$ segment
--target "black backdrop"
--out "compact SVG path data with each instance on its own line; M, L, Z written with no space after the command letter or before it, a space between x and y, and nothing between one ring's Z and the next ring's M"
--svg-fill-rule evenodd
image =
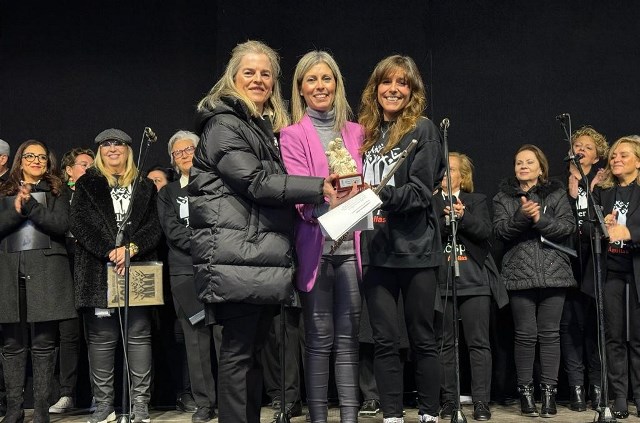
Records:
M410 54L421 68L429 94L428 115L438 123L444 117L451 118L450 149L466 152L476 161L476 189L492 195L500 178L512 174L512 154L521 143L536 143L546 151L552 164L552 173L560 174L566 145L555 115L570 112L575 126L592 124L612 141L623 135L640 132L639 81L640 48L638 24L640 1L603 2L598 0L539 1L475 0L322 1L293 0L259 1L210 0L62 1L0 1L0 136L15 147L28 138L37 138L50 144L58 154L76 145L90 145L97 132L109 127L120 127L138 140L145 125L153 128L160 138L147 163L167 164L166 141L176 129L192 129L194 106L219 76L234 45L249 38L261 39L278 50L282 57L284 92L289 96L291 75L298 57L314 47L331 51L341 66L351 104L357 111L360 93L376 61L392 53Z

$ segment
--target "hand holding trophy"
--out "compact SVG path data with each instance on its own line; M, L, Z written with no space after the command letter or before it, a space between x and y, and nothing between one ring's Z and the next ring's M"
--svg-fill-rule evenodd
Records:
M328 160L330 173L339 175L339 178L334 180L334 186L339 193L351 190L355 182L358 186L358 190L364 186L363 176L357 172L357 168L356 163L349 152L344 146L343 140L339 137L329 142L326 153Z

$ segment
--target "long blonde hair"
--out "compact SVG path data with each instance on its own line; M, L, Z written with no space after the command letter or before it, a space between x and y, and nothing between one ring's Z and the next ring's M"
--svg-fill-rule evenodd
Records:
M394 55L384 59L377 64L372 73L362 94L358 121L365 128L365 139L360 152L366 152L380 139L380 125L382 118L382 109L377 99L377 92L379 84L386 78L399 71L404 72L411 92L409 102L405 107L396 121L392 126L389 133L389 139L382 152L383 154L393 149L404 135L416 127L417 121L423 114L426 107L426 97L424 85L417 66L411 57L406 56Z
M254 102L236 88L235 83L235 76L239 70L242 59L248 54L263 54L267 56L270 62L274 84L271 93L264 107L264 112L270 114L274 132L278 131L289 124L289 119L281 92L279 78L281 71L277 52L262 42L250 40L236 46L232 51L232 55L222 76L210 90L208 94L198 102L197 109L201 112L215 109L215 104L222 96L232 96L243 102L253 117L261 116Z
M606 168L606 178L598 185L602 188L605 189L613 187L617 182L617 178L612 174L611 169L611 161L614 153L616 149L620 144L625 143L631 144L633 150L636 158L640 159L640 140L633 138L630 136L626 136L617 140L610 148L608 154ZM640 170L636 178L636 183L640 185Z
M333 106L335 112L334 131L341 131L353 113L347 101L343 77L335 60L328 52L322 51L310 51L303 56L299 61L295 69L293 78L291 102L293 123L298 123L304 116L307 106L301 94L301 89L304 76L313 66L322 63L326 64L330 69L333 74L336 84Z
M102 155L100 149L96 155L94 163L95 168L107 179L109 187L121 186L124 187L131 185L137 176L138 172L133 159L133 151L130 145L126 145L128 152L126 167L124 174L117 178L107 170L102 159Z

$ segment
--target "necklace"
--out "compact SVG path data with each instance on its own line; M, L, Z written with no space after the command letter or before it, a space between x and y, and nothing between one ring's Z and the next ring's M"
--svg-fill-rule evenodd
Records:
M391 128L392 127L392 123L390 122L383 122L381 125L380 129L382 137L381 135L382 140L383 139L385 139L387 134Z

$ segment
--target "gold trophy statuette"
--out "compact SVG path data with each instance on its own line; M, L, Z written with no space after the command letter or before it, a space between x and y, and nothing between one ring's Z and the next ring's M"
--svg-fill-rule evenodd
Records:
M364 184L362 174L357 173L357 166L355 161L349 152L344 146L343 140L339 137L329 142L326 154L328 160L330 173L340 175L334 182L334 186L338 192L350 190L355 182L361 188Z

